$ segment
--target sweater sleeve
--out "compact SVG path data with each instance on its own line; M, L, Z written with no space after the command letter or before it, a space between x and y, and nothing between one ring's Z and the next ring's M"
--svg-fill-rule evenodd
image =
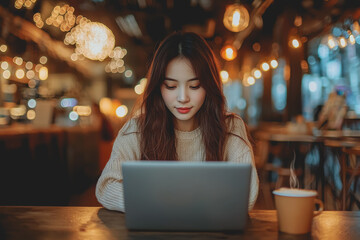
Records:
M229 136L225 151L226 159L230 162L246 163L250 163L252 166L251 178L250 182L249 205L249 210L252 209L256 201L258 195L259 183L257 172L255 165L254 157L252 147L248 139L246 131L245 126L241 118L235 117Z
M130 120L119 132L117 137L113 145L112 152L110 158L105 167L97 183L96 188L96 196L98 201L106 208L110 210L114 210L118 211L125 212L123 190L123 178L122 174L121 163L125 161L138 160L140 156L139 151L140 153L137 138L137 134L130 130L134 127L130 124L136 124Z

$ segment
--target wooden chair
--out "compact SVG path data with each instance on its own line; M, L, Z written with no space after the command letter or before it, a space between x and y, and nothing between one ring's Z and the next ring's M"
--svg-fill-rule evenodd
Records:
M328 187L330 187L331 193L334 199L335 209L345 210L345 198L346 191L344 187L346 183L346 164L347 154L345 151L354 147L358 144L356 141L343 139L328 139L323 142L325 147L329 148L331 154L336 158L340 165L340 177L342 185L340 192L336 186L335 181L336 183L335 176L335 172L331 173L330 178L326 182Z
M343 186L342 189L342 210L352 210L354 202L359 210L360 208L360 201L357 196L357 192L358 184L360 173L360 145L354 147L348 148L343 148L343 152L345 153L345 157L341 158L341 177Z

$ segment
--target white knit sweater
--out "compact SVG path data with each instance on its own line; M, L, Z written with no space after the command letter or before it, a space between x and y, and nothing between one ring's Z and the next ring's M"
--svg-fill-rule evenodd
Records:
M96 190L96 196L99 202L107 209L125 212L123 192L121 163L125 161L140 160L140 152L139 133L135 119L130 119L119 132L113 146L111 156L102 173L97 183ZM249 211L253 206L257 198L259 185L257 173L254 162L252 148L247 137L245 126L241 118L237 117L233 120L233 125L228 127L230 132L225 149L225 160L229 162L247 163L251 163L253 167L252 171L250 191L249 202ZM175 131L176 137L177 154L180 161L192 161L196 162L205 161L205 148L202 141L200 127L190 132Z

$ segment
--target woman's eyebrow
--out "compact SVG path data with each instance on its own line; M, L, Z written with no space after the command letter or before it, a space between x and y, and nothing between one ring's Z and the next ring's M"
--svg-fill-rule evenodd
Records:
M178 81L178 80L171 78L167 77L166 76L164 80L174 81ZM192 78L185 81L194 81L199 80L198 77L196 77Z

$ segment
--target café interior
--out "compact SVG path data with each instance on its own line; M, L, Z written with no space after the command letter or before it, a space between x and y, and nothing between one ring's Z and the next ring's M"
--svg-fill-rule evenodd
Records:
M254 209L275 209L272 190L282 187L302 188L316 190L326 210L359 211L360 204L360 2L356 0L229 0L223 1L209 0L1 0L0 6L0 206L100 206L95 197L95 184L109 158L115 137L127 119L146 86L146 75L153 52L164 37L177 30L194 32L204 36L218 59L228 110L241 116L247 125L253 144L254 156L260 182L259 194Z

